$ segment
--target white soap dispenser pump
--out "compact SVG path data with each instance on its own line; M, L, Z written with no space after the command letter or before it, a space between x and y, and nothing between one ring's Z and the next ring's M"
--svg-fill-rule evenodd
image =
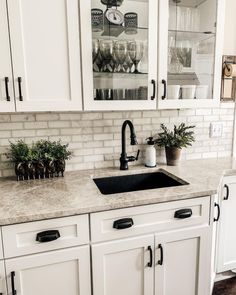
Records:
M155 143L153 137L150 137L146 139L147 141L147 145L145 153L145 166L149 168L157 167L156 166L156 150L154 145Z

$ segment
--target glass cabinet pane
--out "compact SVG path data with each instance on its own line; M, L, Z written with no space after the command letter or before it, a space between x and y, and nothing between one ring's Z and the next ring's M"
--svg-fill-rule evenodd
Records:
M92 0L91 18L92 30L92 44L93 70L94 100L148 100L148 74L149 58L148 49L149 4L149 0Z
M216 30L217 4L217 0L169 0L169 20L168 43L168 75L167 98L170 99L213 99L213 92L215 49Z

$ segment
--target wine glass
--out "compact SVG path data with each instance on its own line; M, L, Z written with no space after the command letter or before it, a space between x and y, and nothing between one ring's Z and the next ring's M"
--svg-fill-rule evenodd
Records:
M142 41L130 41L128 44L128 51L129 55L135 66L135 69L133 73L137 74L141 72L138 71L138 66L140 62L143 57L144 53L144 45Z
M125 73L126 72L124 68L124 64L126 60L128 54L127 41L123 40L119 40L121 41L116 41L114 45L114 52L115 60L116 60L118 64L118 68L120 65L120 71L121 73Z
M102 70L105 72L110 72L109 65L112 60L113 56L113 41L111 40L101 40L100 43L100 51L103 62L103 66Z
M93 66L99 54L99 41L97 39L93 39L92 44L92 52L93 64Z
M126 72L128 73L132 73L132 68L134 64L129 55L128 53L127 56L124 66L125 64Z

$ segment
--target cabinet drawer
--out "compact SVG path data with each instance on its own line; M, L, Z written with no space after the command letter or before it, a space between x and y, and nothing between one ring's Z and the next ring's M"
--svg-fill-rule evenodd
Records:
M115 210L91 214L91 236L92 242L96 242L127 237L154 232L168 231L169 230L188 227L203 224L209 224L210 197L205 197L201 198L198 198L165 203ZM186 212L192 211L191 217L183 219L175 218L175 213L183 209L191 209ZM130 226L129 228L121 229L116 229L117 225L117 220L121 228ZM121 225L119 223L121 219Z
M6 226L2 228L3 241L4 253L6 258L41 252L85 244L89 242L89 230L88 215L82 215L78 216L68 217L41 221L21 224Z
M0 259L3 259L3 255L2 242L2 234L0 229Z

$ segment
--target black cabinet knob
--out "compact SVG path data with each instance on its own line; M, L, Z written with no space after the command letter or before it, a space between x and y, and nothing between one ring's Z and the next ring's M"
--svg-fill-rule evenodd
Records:
M60 239L60 234L58 230L48 230L50 231L45 231L38 233L36 237L36 241L42 243L50 242L58 239L59 237Z
M177 211L176 211L174 215L174 218L179 219L183 219L190 218L192 215L192 209L182 209Z

